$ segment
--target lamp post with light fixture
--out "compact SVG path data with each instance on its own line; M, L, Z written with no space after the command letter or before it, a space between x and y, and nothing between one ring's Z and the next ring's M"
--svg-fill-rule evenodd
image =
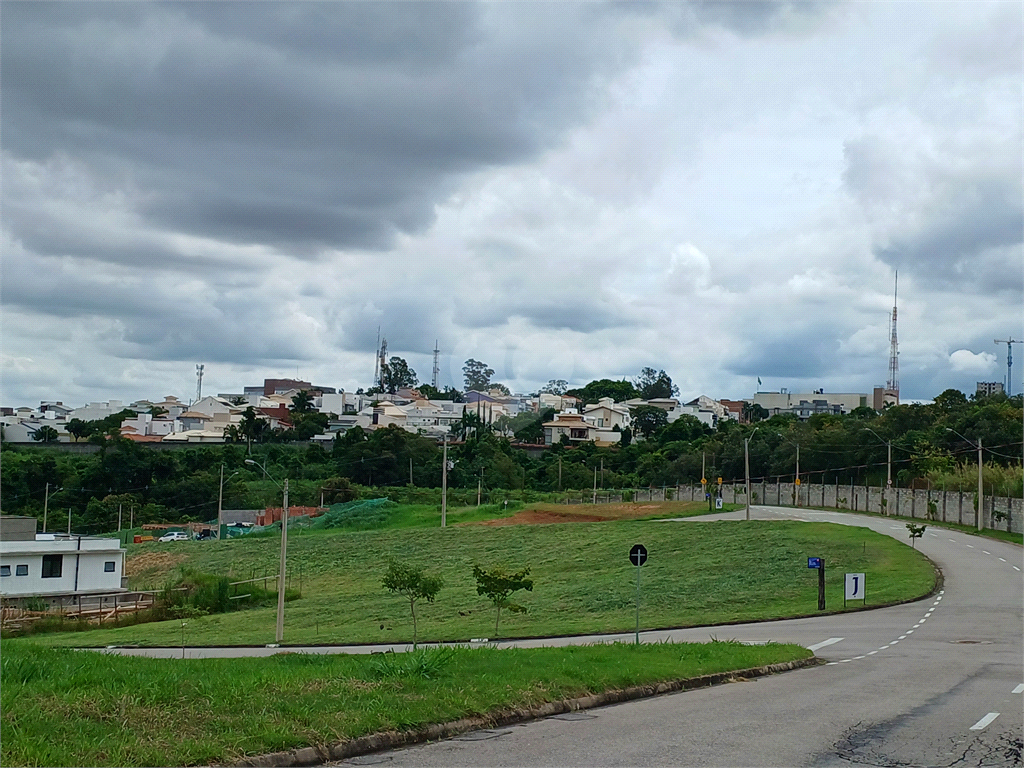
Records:
M244 463L259 466L264 471L264 475L277 485L283 490L283 506L278 591L277 619L276 628L276 643L280 644L283 640L284 622L284 611L285 581L287 550L288 506L288 478L284 480L283 486L270 476L264 465L252 459L245 459Z
M978 454L978 479L977 502L976 527L979 531L983 530L983 467L982 440L979 435L976 446ZM970 444L974 445L973 441L956 431L947 427L946 431L955 434Z

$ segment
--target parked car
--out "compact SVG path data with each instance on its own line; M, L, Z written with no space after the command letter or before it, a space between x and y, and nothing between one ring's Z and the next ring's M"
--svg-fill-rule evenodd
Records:
M188 534L183 532L169 532L157 540L160 542L183 541L189 540Z

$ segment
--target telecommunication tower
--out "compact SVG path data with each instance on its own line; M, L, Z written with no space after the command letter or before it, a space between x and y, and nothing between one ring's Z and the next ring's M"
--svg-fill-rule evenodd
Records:
M888 380L886 385L886 389L895 394L898 405L899 399L899 374L898 351L897 324L897 302L898 270L895 275L894 286L894 303L891 317L890 340L890 354Z
M197 364L196 367L197 382L196 403L201 399L202 383L202 379L204 374L204 370L205 366L202 364Z
M436 390L438 385L439 367L439 350L437 340L435 340L435 347L433 351L432 385L432 388Z

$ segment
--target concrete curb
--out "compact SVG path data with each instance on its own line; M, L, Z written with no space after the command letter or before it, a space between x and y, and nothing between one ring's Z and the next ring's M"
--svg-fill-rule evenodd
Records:
M724 683L765 676L823 664L823 659L813 656L809 658L748 669L711 674L692 678L638 686L582 697L546 703L529 709L502 710L488 715L464 718L454 721L429 725L415 731L398 732L392 731L371 734L346 741L248 757L236 764L250 768L289 768L293 766L313 766L395 748L450 738L469 731L517 724L569 712L593 708L663 694L700 688Z

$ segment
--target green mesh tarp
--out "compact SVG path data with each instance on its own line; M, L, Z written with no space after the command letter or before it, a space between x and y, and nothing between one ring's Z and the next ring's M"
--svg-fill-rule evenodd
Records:
M289 518L289 530L303 529L308 530L341 529L368 530L384 527L397 509L399 505L386 498L359 500L332 505L327 512L319 516L298 516ZM280 521L266 526L257 526L247 529L247 533L256 533L280 530Z

